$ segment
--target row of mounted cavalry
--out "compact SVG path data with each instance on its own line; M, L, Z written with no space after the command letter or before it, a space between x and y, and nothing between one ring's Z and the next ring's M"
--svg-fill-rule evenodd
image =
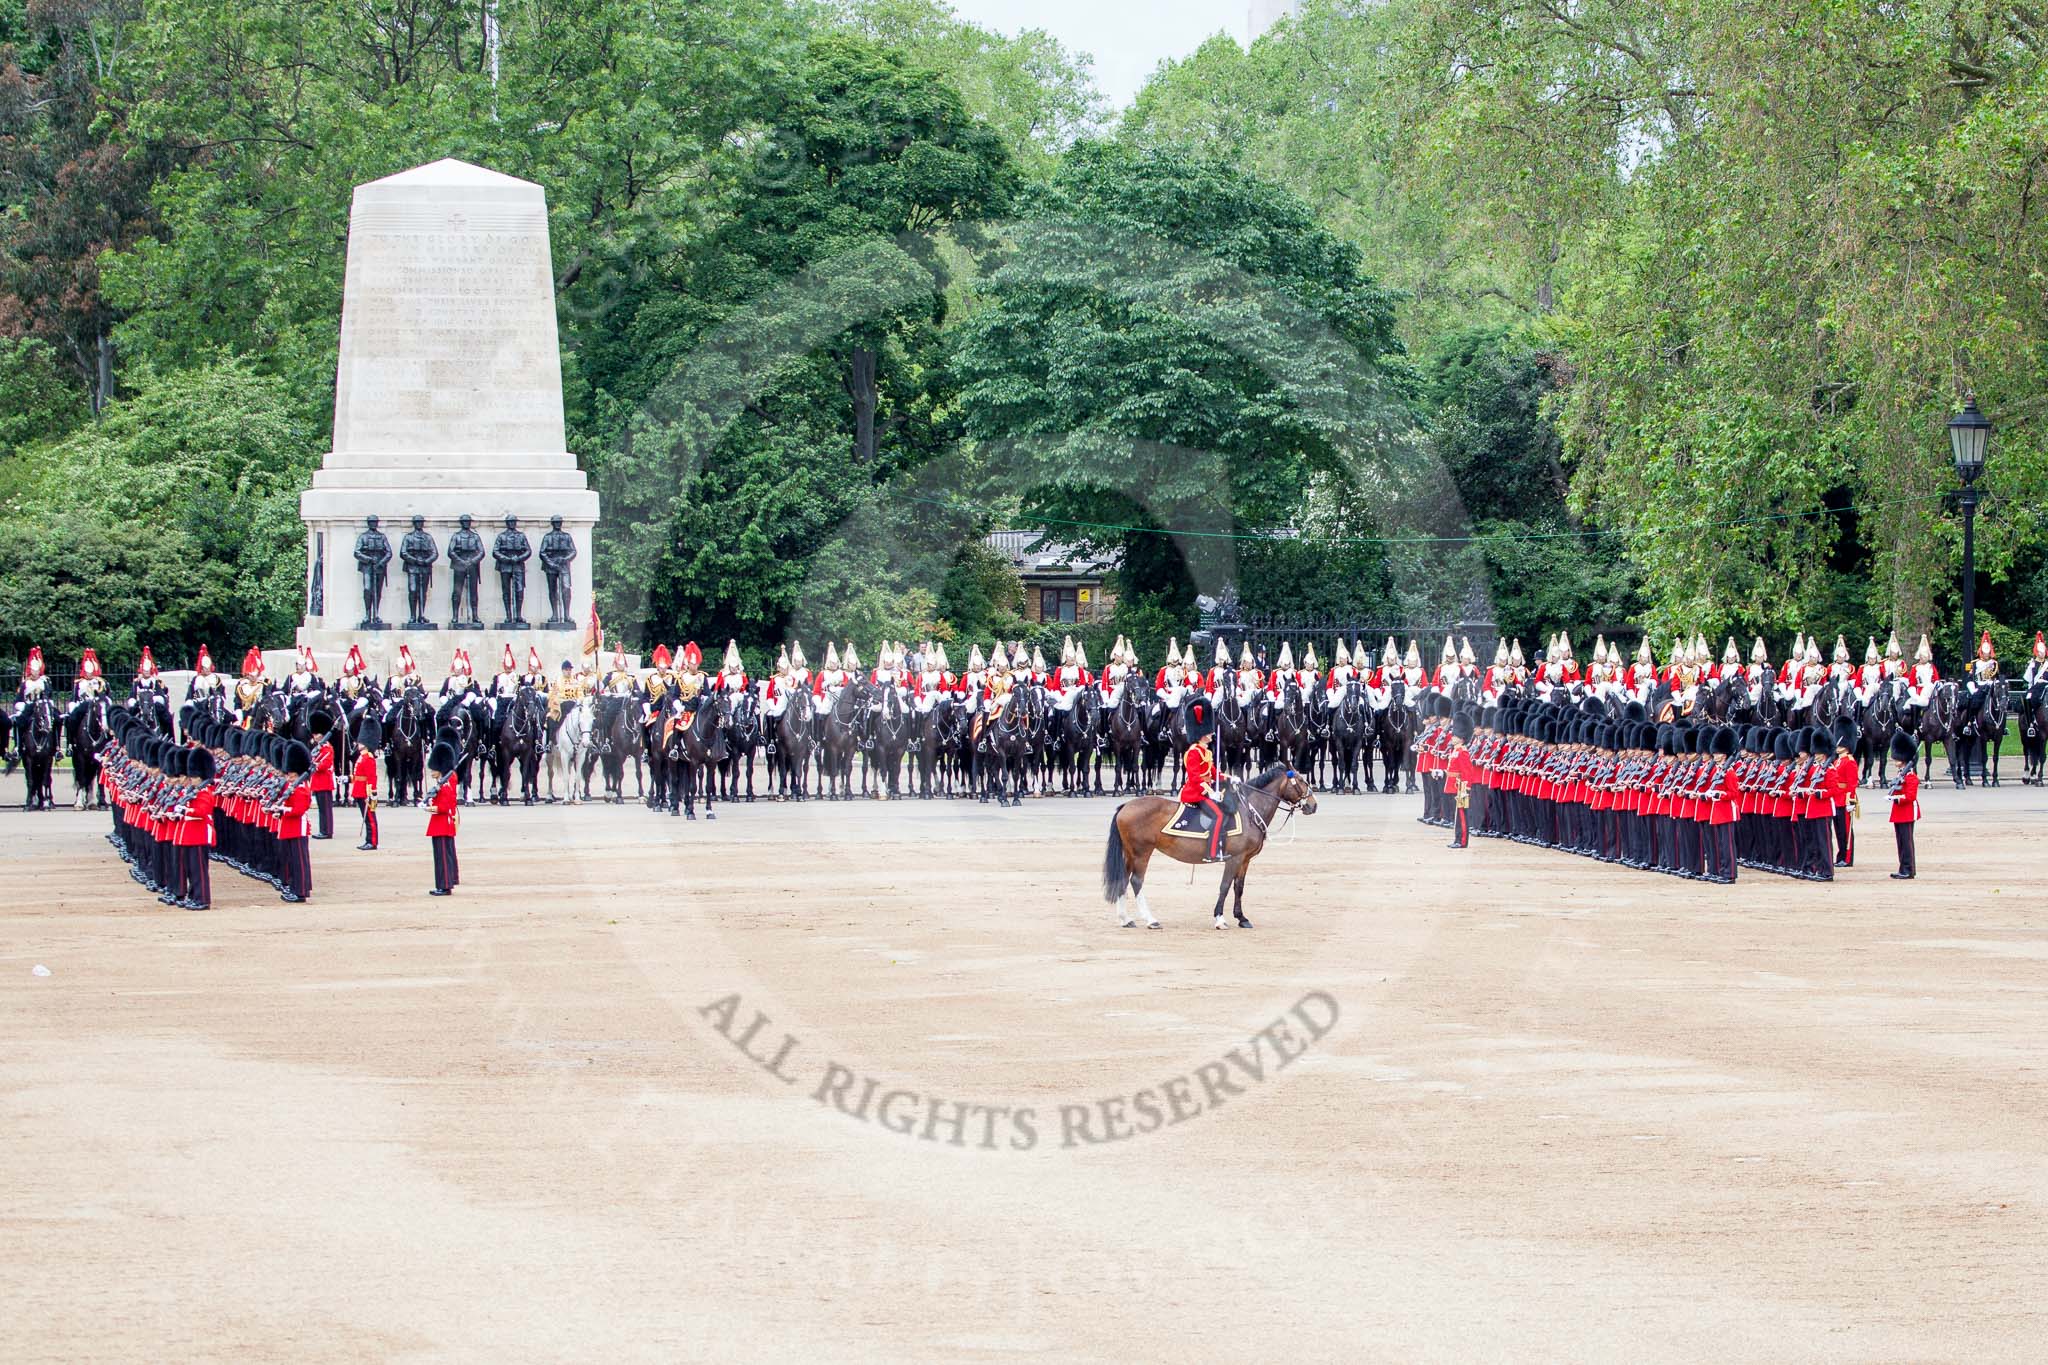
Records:
M456 744L463 799L498 804L631 799L689 819L723 801L961 797L1008 806L1028 796L1131 794L1177 788L1189 732L1186 697L1169 706L1142 674L1131 673L1108 700L1088 686L1062 707L1047 688L1026 678L995 701L945 694L921 708L901 689L856 679L826 698L797 697L779 714L768 714L758 693L706 690L688 698L623 689L553 705L544 691L523 684L510 696L433 696L423 686L369 687L359 694L266 692L241 718L309 741L322 729L338 736L337 767L344 771L357 745L380 752L388 801L407 805L423 799L424 761L438 736ZM1662 681L1642 700L1650 718L1690 714L1718 721L1827 729L1857 753L1868 785L1885 783L1893 733L1914 734L1931 778L1934 748L1943 747L1955 785L1998 785L2000 748L2016 718L2024 752L2024 784L2042 785L2048 738L2048 685L2036 683L2017 699L1997 685L1972 691L1945 680L1934 685L1924 706L1911 706L1903 682L1890 678L1863 699L1846 682L1830 682L1800 707L1735 673L1680 695ZM1416 791L1413 742L1446 696L1453 708L1491 705L1475 674L1442 689L1393 683L1381 708L1356 679L1334 694L1284 675L1277 691L1218 688L1215 753L1222 771L1240 776L1279 764L1309 776L1318 790L1340 793ZM96 800L97 752L110 733L108 707L135 704L152 730L182 733L198 716L225 714L229 698L218 692L185 704L176 718L160 693L127 704L106 697L69 704L41 696L0 714L0 752L27 771L27 809L53 805L52 774L68 753L78 805ZM1576 683L1557 689L1553 699L1576 704L1588 691ZM1618 719L1630 698L1612 689L1601 698Z

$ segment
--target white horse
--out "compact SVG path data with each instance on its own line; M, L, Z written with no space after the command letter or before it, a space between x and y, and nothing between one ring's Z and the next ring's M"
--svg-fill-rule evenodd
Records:
M557 800L556 781L558 773L564 774L565 804L575 805L589 799L589 782L585 761L592 744L592 717L586 701L579 700L564 706L561 721L547 753L546 764L549 801Z

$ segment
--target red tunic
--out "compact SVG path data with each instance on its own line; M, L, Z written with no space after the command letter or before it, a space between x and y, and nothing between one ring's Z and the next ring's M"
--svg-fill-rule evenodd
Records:
M1916 769L1909 769L1905 774L1898 789L1892 795L1889 819L1892 824L1915 823L1920 817L1920 807L1918 799L1920 780Z
M277 818L276 833L279 839L303 839L308 837L306 814L312 804L312 793L307 783L295 783L286 796L281 815Z
M1191 746L1186 755L1185 761L1186 777L1180 795L1180 800L1185 803L1197 803L1207 799L1205 784L1214 771L1213 761L1201 746Z
M453 837L456 833L455 814L459 797L458 784L450 779L438 787L432 798L430 816L426 832L429 837Z
M318 747L314 756L314 766L311 774L310 787L311 792L332 792L336 789L335 754L331 740L325 740Z
M211 817L217 803L216 793L210 785L198 790L188 803L174 837L174 843L180 847L206 847L213 843L213 825Z
M377 766L375 753L366 749L359 753L351 772L349 794L351 799L367 798L374 790L377 782Z

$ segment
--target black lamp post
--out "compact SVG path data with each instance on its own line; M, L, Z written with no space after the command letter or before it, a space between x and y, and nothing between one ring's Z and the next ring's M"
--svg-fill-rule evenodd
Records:
M1964 649L1961 655L1966 673L1975 654L1974 596L1974 517L1980 496L1975 484L1983 469L1992 428L1990 421L1982 415L1973 398L1947 425L1955 466L1962 483L1958 498L1964 518L1963 609Z

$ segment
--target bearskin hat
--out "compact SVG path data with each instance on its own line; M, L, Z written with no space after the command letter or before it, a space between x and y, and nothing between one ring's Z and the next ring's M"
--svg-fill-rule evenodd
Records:
M443 741L436 743L429 756L426 765L427 771L445 774L453 772L458 765L455 746Z
M289 740L285 743L280 770L291 776L302 776L310 772L312 767L312 757L310 751L306 745L295 740Z
M381 748L383 743L382 725L379 717L374 714L366 714L358 726L355 743L361 748L373 750Z
M1797 756L1800 745L1799 734L1790 730L1784 730L1776 733L1773 737L1772 756L1780 760L1788 760Z
M1894 734L1891 741L1890 753L1893 760L1904 765L1913 765L1918 759L1918 744L1916 738L1910 734L1902 731Z
M326 735L332 730L333 724L332 716L324 712L317 712L309 718L308 726L310 733L317 737Z
M1469 742L1473 735L1475 728L1474 720L1469 713L1461 713L1452 719L1452 732L1456 739L1462 742Z
M1735 730L1731 727L1719 727L1712 736L1711 751L1714 755L1726 758L1737 754L1738 744Z
M188 775L210 783L216 775L216 763L211 753L203 749L190 750L187 759Z

